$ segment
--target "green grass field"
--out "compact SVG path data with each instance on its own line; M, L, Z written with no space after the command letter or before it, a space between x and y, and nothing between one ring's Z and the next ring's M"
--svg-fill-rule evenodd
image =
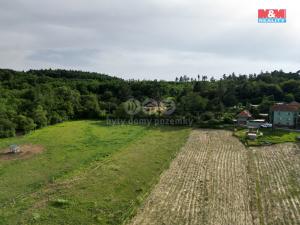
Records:
M247 140L246 135L247 129L237 130L239 131L234 132L234 135L239 138L242 142L248 146L259 146L267 144L275 144L291 142L297 142L297 138L300 134L299 132L288 131L276 129L277 130L273 130L269 128L261 128L260 130L263 134L263 136L259 136L256 140Z
M41 145L45 148L43 152L26 159L10 160L0 160L0 224L115 224L122 224L131 217L157 181L160 175L168 166L171 161L185 142L190 132L188 128L128 126L106 126L105 123L94 121L77 121L68 122L38 130L26 136L4 139L0 139L0 153L11 144L26 144Z

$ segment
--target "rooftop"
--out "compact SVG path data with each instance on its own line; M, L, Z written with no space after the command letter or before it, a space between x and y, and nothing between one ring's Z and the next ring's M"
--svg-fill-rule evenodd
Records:
M244 117L251 118L252 117L251 113L247 110L244 110L238 114L238 117Z
M300 111L300 103L296 102L292 102L287 104L284 103L276 104L271 107L271 110L274 111L280 111L295 112Z

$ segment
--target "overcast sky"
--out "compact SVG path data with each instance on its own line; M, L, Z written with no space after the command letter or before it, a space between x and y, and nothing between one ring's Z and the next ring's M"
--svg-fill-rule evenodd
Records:
M187 75L196 77L197 74L218 77L230 73L258 73L262 70L274 70L295 71L300 70L300 0L294 0L0 0L0 67L21 70L47 68L56 68L75 69L106 73L124 78L147 79L159 79L174 80L176 76ZM287 24L257 24L257 12L258 8L287 8Z

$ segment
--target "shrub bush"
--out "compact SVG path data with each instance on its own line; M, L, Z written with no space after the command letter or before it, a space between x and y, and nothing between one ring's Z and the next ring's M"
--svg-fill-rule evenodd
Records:
M15 136L16 126L16 124L15 124L9 120L7 119L2 119L4 118L0 119L0 138L11 137L11 136Z

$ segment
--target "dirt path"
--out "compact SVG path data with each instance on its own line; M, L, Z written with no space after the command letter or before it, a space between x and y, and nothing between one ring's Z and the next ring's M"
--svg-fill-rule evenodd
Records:
M196 130L191 133L188 141L185 146L170 166L170 167L161 177L160 181L149 196L144 205L130 223L132 225L142 225L147 224L162 225L200 224L209 225L250 225L254 224L250 208L250 192L248 187L249 179L247 175L247 151L244 146L227 131L212 131Z

